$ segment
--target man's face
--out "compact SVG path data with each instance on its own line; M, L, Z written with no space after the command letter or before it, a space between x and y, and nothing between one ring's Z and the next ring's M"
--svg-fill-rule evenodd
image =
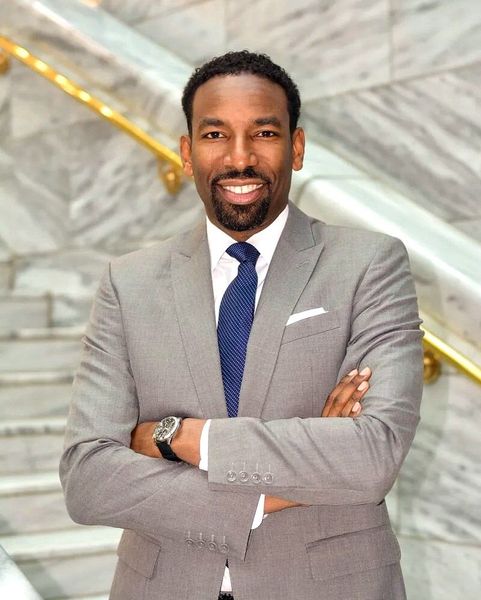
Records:
M191 137L183 136L181 140L181 150L185 174L194 177L197 190L204 204L208 219L239 241L245 240L274 221L287 204L292 171L302 168L304 145L303 131L297 128L291 136L286 96L282 87L266 79L250 74L242 74L230 76L216 76L199 87L194 96Z

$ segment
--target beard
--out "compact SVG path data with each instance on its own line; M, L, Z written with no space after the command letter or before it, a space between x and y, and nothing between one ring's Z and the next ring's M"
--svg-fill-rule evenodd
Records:
M267 216L271 203L271 198L270 179L249 167L242 172L232 171L216 176L211 183L211 202L217 219L219 223L229 230L238 232L251 230L256 228L263 224ZM248 205L235 205L227 202L221 198L217 185L222 179L236 179L255 178L263 180L267 185L267 195L253 203Z

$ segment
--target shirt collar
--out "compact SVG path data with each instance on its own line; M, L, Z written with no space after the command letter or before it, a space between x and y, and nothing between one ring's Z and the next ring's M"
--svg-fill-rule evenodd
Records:
M279 240L287 221L289 209L288 204L273 222L269 226L250 237L247 241L256 247L260 254L269 265L271 261ZM226 250L230 246L237 241L216 226L206 217L207 237L211 262L211 272L215 269Z

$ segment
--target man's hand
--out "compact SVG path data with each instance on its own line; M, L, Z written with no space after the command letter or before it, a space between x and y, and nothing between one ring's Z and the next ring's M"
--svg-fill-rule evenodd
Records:
M366 367L359 374L356 369L345 375L329 395L324 406L321 417L355 417L359 415L361 411L361 400L369 388L369 380L372 374L370 368Z

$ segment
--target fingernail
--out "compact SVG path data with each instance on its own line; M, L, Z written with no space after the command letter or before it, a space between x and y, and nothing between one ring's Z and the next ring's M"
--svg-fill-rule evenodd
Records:
M356 402L353 406L352 408L352 412L359 412L361 408L361 404L358 402Z
M368 383L365 381L363 381L357 388L358 391L365 391L368 387Z
M356 374L357 374L358 370L357 372L357 369L355 369L348 373L348 376L352 376Z
M369 367L365 367L360 373L360 375L366 375L370 372L370 368Z

